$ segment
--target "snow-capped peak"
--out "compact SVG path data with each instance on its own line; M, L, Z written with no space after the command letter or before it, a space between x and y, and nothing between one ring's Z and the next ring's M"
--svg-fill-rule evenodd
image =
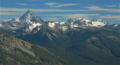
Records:
M108 25L110 24L105 21L101 19L95 20L90 20L83 18L79 18L76 20L74 20L70 18L69 20L68 18L68 22L70 22L72 26L74 26L77 24L79 27L79 25L84 26L99 27L102 27L106 25ZM73 28L74 27L72 27L72 28Z
M23 22L28 22L26 23L35 22L39 22L43 23L44 21L39 17L31 11L29 9L21 18L20 16L20 20Z
M19 19L22 21L32 22L31 21L31 20L35 15L35 17L37 16L33 13L31 13L33 12L29 10Z
M2 23L1 22L0 27L4 27L2 28L6 27L6 30L8 28L9 30L9 28L13 30L18 29L22 28L20 27L25 27L25 26L27 27L26 31L32 31L34 29L38 29L39 27L39 31L41 27L45 27L45 29L47 25L52 28L55 29L55 28L59 28L65 31L69 29L73 29L72 28L74 29L78 27L87 27L85 26L94 27L102 27L106 25L111 25L109 23L104 20L100 19L96 20L90 20L80 17L82 18L75 19L71 18L67 20L69 21L54 22L49 22L51 21L45 22L39 17L31 11L29 9L24 15L19 18L14 18L10 21L9 21L6 23ZM25 25L29 25L27 26ZM115 26L117 26L116 24Z

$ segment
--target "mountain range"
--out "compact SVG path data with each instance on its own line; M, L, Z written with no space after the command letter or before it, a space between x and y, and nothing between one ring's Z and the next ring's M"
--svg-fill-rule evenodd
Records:
M26 13L19 18L14 18L11 20L7 22L0 23L1 26L0 27L1 28L13 30L19 29L28 25L30 26L28 28L32 30L34 28L38 26L42 26L41 25L45 26L46 25L52 28L56 28L56 27L63 30L63 31L68 30L71 28L82 27L103 27L107 25L111 26L110 25L112 24L110 24L104 20L100 19L96 20L90 20L83 18L79 18L76 20L75 20L72 18L68 19L68 21L55 22L49 21L44 22L46 21L44 21L38 16L31 11L29 9Z
M44 21L38 16L31 11L29 9L22 17L18 18L13 18L12 20L5 22L1 22L0 25L0 50L1 50L0 57L0 64L7 65L11 64L12 65L120 65L120 39L120 25L118 24L114 24L112 25L110 24L106 21L101 19L95 20L88 20L84 18L80 18L76 19L76 20L72 18L68 19L68 21L55 22L51 21Z
M76 19L76 20L72 18L68 19L68 21L52 22L54 21L44 21L38 16L31 11L29 9L26 13L19 18L13 18L12 20L5 22L1 22L0 24L0 28L6 30L12 30L14 32L18 32L15 30L20 30L27 33L27 34L32 32L32 31L36 30L37 31L33 33L35 33L41 29L42 28L46 29L46 27L49 27L53 29L58 29L64 31L70 31L71 29L82 28L86 29L87 28L92 27L103 28L107 29L111 29L113 30L115 28L119 27L120 25L116 24L110 25L112 24L110 24L104 20L100 19L96 20L89 20L84 18L80 18Z

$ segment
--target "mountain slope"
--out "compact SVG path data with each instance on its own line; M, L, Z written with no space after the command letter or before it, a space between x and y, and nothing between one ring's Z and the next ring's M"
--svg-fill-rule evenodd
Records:
M79 57L76 55L69 53L65 53L58 51L48 48L42 47L37 45L31 44L25 41L21 40L17 38L15 38L4 33L0 31L0 52L1 50L0 57L0 64L7 65L66 65L81 64L87 65L90 64L95 65L99 65L96 63L81 57Z
M78 28L77 30L72 30L68 32L64 32L55 30L54 29L52 30L51 28L47 28L43 33L42 30L36 34L31 35L31 34L26 35L21 37L20 38L29 42L30 42L46 47L58 50L62 52L66 52L74 54L79 57L81 57L85 59L87 59L96 63L100 64L111 65L116 64L114 65L118 65L120 64L119 60L120 62L120 51L117 49L120 49L120 37L119 33L106 30L102 30L101 28L101 30L97 28L85 29Z

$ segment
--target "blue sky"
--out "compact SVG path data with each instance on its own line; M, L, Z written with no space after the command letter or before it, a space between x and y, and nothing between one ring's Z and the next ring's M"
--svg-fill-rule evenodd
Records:
M94 19L103 19L112 24L117 23L119 23L120 25L120 0L0 0L0 20L5 21L9 20L13 18L20 18L28 9L32 11L37 15L43 19L44 20L59 21L66 20L67 22L67 19L71 18L71 17L76 19L77 18L84 17L82 18L91 19L89 20Z

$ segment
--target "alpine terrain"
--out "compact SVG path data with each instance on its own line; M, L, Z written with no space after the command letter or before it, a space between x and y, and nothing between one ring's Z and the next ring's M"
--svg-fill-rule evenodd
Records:
M89 20L81 17L81 18L76 19L72 18L68 19L68 21L59 21L55 22L51 21L45 21L43 20L38 16L31 11L29 9L24 15L19 18L13 18L12 20L5 22L1 22L0 25L0 50L1 50L0 57L0 64L7 65L54 65L120 65L120 24L110 24L106 21L102 19L94 20Z

